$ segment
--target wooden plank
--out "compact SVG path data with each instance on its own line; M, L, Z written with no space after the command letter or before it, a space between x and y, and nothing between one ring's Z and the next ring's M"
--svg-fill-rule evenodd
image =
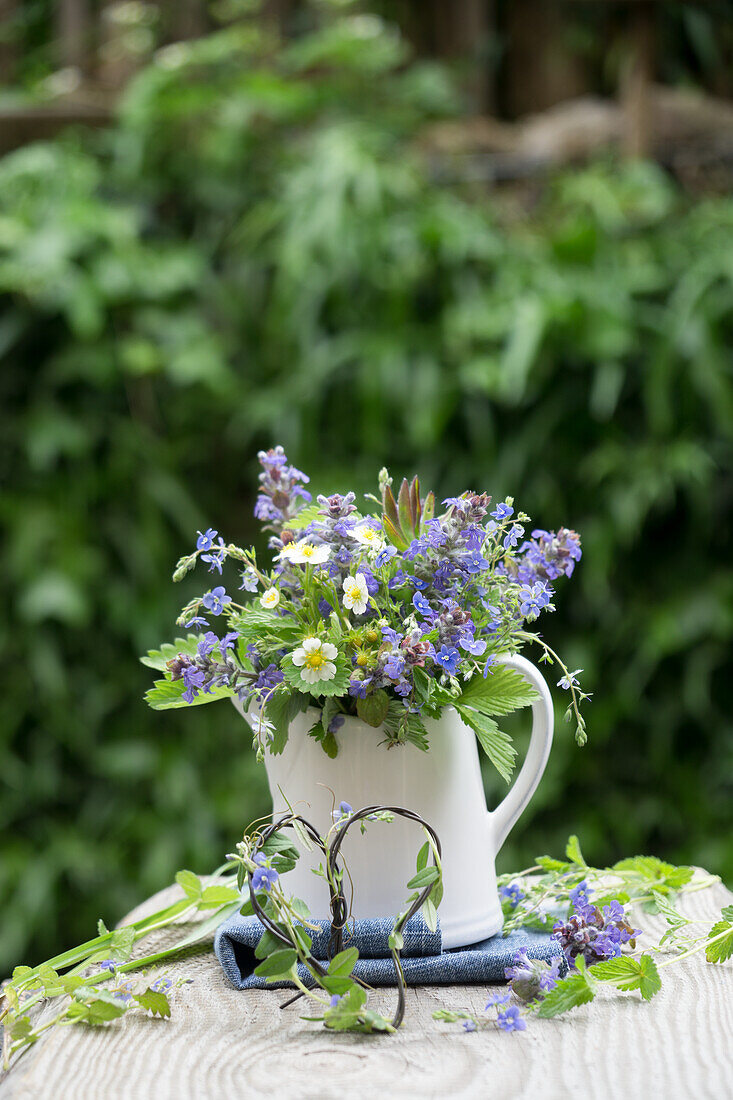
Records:
M16 22L20 7L19 0L0 0L0 84L10 84L14 78L18 56L18 49L16 39Z
M280 1100L341 1100L345 1097L402 1100L418 1097L463 1100L486 1097L597 1100L620 1097L635 1100L698 1098L730 1100L733 1077L733 961L713 967L698 955L665 970L663 991L647 1006L634 997L605 989L596 1001L559 1020L530 1020L526 1034L507 1035L491 1029L468 1035L455 1025L437 1025L430 1014L438 1007L469 1007L481 1013L487 997L488 986L424 987L410 990L405 1024L398 1034L387 1038L332 1033L300 1019L298 1005L280 1011L283 992L232 990L212 954L203 954L175 964L170 976L189 981L173 992L173 1015L167 1022L133 1015L104 1028L69 1027L50 1032L16 1064L0 1085L0 1100L81 1100ZM682 897L679 908L692 918L707 921L733 899L731 892L721 885ZM168 889L131 914L131 919L153 911L177 895ZM373 1003L389 1010L390 992L373 995ZM660 931L659 919L641 917L643 926Z
M627 58L623 67L621 81L621 102L624 110L625 120L623 148L628 157L645 157L650 155L652 144L652 120L651 87L654 75L656 20L653 0L637 1L631 11L631 25Z
M83 70L88 67L92 28L87 0L58 0L54 6L56 29L56 50L60 67L75 67Z

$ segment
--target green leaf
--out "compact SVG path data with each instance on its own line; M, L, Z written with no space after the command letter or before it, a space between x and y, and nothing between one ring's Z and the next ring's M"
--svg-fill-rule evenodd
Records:
M594 999L594 991L584 970L580 970L572 973L558 983L553 990L549 992L539 1006L538 1015L543 1018L550 1018L561 1014Z
M313 502L300 510L295 516L288 519L287 527L291 530L300 530L313 521L318 520L321 506L318 502Z
M353 980L347 976L332 976L327 974L323 977L319 976L319 983L327 992L341 996L347 992L353 984Z
M176 657L179 653L192 657L196 656L198 643L202 639L202 634L188 634L186 638L176 638L173 643L163 643L158 650L149 650L146 656L140 658L141 663L148 667L165 672L167 668L167 662Z
M725 961L733 955L733 922L726 920L722 920L715 923L710 930L706 947L706 959L712 963L719 963ZM729 933L713 944L711 940L725 932Z
M682 916L666 898L656 890L652 890L652 895L657 908L660 914L662 914L670 927L677 929L681 928L690 923L688 919Z
M207 692L199 692L190 703L183 699L186 688L182 679L175 681L168 679L156 680L154 684L145 694L144 699L152 709L161 710L203 705L208 703L235 696L235 692L231 688L224 686L217 686L212 688Z
M297 952L291 948L284 948L284 949L276 951L271 954L256 968L254 972L257 976L264 977L273 978L288 974L297 960Z
M534 861L545 873L564 872L570 870L570 864L564 861L561 861L551 857L545 856L535 856Z
M204 888L199 904L199 909L214 908L239 900L239 893L231 887L220 885L212 885Z
M435 905L429 896L423 904L421 910L424 920L431 932L435 933L437 930L437 910Z
M407 886L407 890L416 889L422 889L431 883L435 882L439 877L440 873L437 867L433 866L426 866L408 881Z
M32 1042L36 1040L30 1038L30 1033L33 1025L30 1019L27 1015L23 1015L12 1020L6 1024L9 1035L13 1042Z
M400 951L404 948L404 938L402 932L395 930L389 935L388 945L391 950Z
M490 716L502 716L533 703L538 697L537 692L520 673L504 666L499 666L485 678L476 674L465 686L455 705L466 706Z
M266 958L276 951L284 949L281 941L273 935L271 931L265 929L254 950L255 957L261 960Z
M352 947L339 952L330 962L328 968L328 973L329 977L348 977L351 973L359 958L359 953L356 947Z
M694 872L692 867L671 865L653 856L635 856L618 862L613 866L613 870L637 875L650 884L654 884L655 888L661 893L667 893L671 890L676 890L690 881Z
M171 1014L170 1004L166 995L162 992L153 989L149 987L142 994L133 994L133 999L144 1009L160 1017L169 1018Z
M319 719L308 731L308 735L318 742L328 757L334 759L338 754L338 744L333 734L325 730L322 720Z
M184 891L191 900L198 900L202 895L202 883L198 876L192 872L184 869L177 872L175 876L175 881Z
M273 742L270 747L270 751L275 754L280 754L284 749L288 739L290 724L295 716L307 708L309 704L308 697L298 691L280 691L273 694L269 699L265 707L266 718L273 724L274 730Z
M612 982L620 991L630 991L638 989L645 1000L650 1000L661 988L661 979L652 956L644 954L638 959L628 956L621 956L595 964L590 968L590 972L597 980Z
M430 842L426 841L420 849L417 856L416 863L416 869L419 871L426 867L430 850Z
M571 835L568 840L566 847L566 856L571 862L584 868L588 866L582 854L578 838L576 835Z
M376 728L382 725L388 713L390 701L386 692L380 689L365 697L357 699L356 707L359 718L367 724Z
M721 915L723 919L733 922L733 904L723 907L721 911Z
M513 771L516 753L509 736L500 730L493 719L478 712L468 709L462 705L456 704L456 708L462 719L476 734L482 748L504 780L509 783Z

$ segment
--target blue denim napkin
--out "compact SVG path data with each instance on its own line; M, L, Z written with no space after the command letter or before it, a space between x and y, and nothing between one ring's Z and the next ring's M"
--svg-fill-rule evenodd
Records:
M548 960L562 954L560 946L547 934L521 929L504 937L500 934L467 947L442 951L440 928L433 934L419 914L408 921L403 932L404 948L400 955L407 984L460 984L503 981L505 967L510 966L517 951L524 948L530 958ZM217 931L214 944L215 953L228 980L238 989L288 987L288 982L268 982L253 973L259 961L253 952L262 934L262 926L256 917L235 915L223 923ZM373 987L395 985L394 968L389 954L388 939L394 924L392 918L352 921L344 933L343 947L357 946L360 956L353 974ZM317 922L321 930L313 934L313 956L321 961L327 961L331 925L327 922ZM309 981L310 977L304 967L298 966L301 980Z

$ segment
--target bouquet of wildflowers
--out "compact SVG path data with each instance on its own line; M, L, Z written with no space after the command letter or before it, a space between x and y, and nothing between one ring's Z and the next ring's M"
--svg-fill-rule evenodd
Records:
M426 718L438 718L445 706L454 706L505 779L511 774L514 753L510 740L495 719L531 702L534 692L518 673L497 663L497 658L533 641L542 647L542 660L560 665L560 685L570 693L568 716L575 719L577 741L586 740L580 704L587 697L577 679L531 627L541 613L553 611L554 582L571 574L581 555L580 538L571 530L525 532L529 517L515 510L512 498L494 504L488 494L469 492L443 500L443 511L436 515L434 493L422 499L417 478L403 481L396 498L386 469L379 476L379 496L368 496L366 507L358 508L354 492L311 500L307 476L291 465L280 446L258 455L262 468L255 514L270 534L271 563L259 563L255 551L226 543L213 528L199 533L195 551L179 561L173 578L180 581L201 559L217 581L226 562L237 563L240 597L234 598L220 582L185 606L177 623L193 633L148 654L144 663L165 673L145 697L154 709L194 705L234 696L244 703L253 726L258 753L283 751L293 716L311 707L314 719L309 732L332 757L339 750L334 733L349 714L383 730L387 746L408 742L428 749Z

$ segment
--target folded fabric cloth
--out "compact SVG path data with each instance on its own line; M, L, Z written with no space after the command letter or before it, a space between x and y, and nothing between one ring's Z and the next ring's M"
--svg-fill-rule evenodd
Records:
M547 934L521 929L504 937L500 934L467 947L442 951L440 929L433 934L419 914L409 920L403 930L404 948L400 955L407 985L478 983L504 980L504 969L510 966L517 951L524 949L530 958L548 960L562 955L561 946ZM263 930L258 918L235 915L223 923L216 932L214 950L228 980L238 989L263 988L279 988L292 984L284 981L270 983L253 973L259 962L254 952ZM352 921L344 932L343 946L357 946L360 956L353 974L372 986L396 985L394 966L389 955L388 939L394 924L392 918ZM327 922L318 922L321 930L313 935L313 956L320 961L327 961L331 925ZM306 983L312 980L303 966L299 966L299 975Z

